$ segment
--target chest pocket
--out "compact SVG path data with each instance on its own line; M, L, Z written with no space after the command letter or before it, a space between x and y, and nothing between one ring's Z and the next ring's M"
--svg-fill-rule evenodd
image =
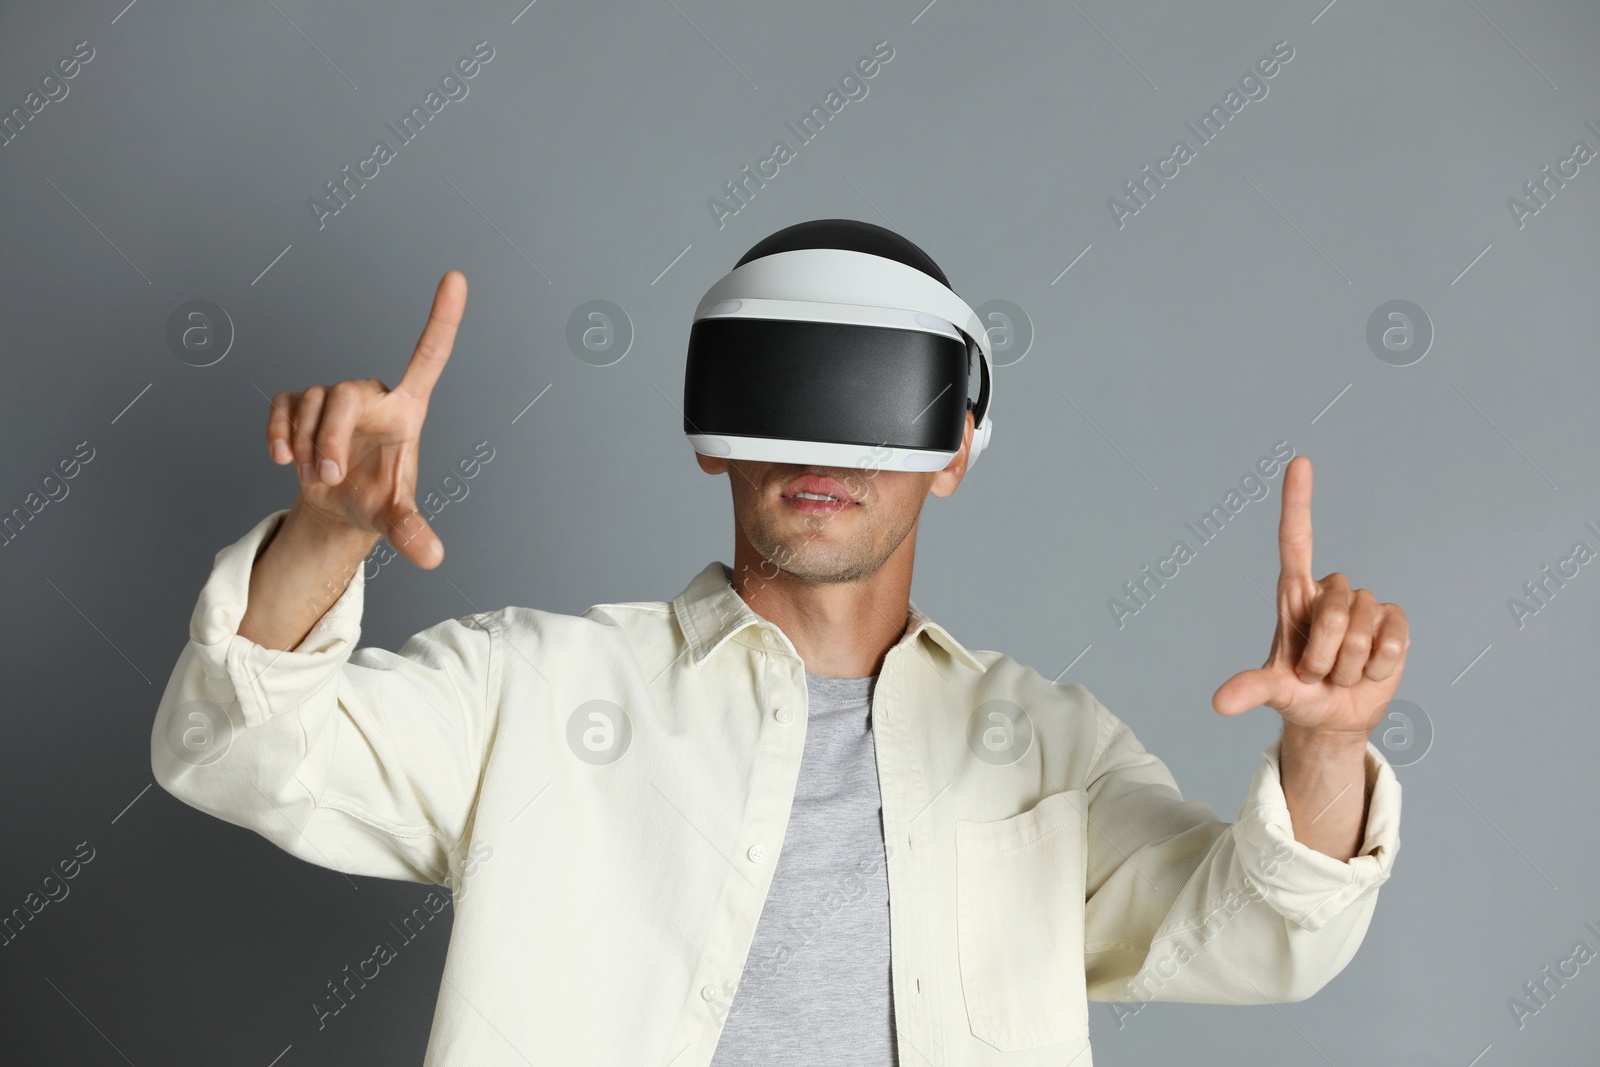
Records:
M1002 1051L1013 1051L1086 1038L1089 1033L1083 946L1085 873L1087 858L1086 794L1082 788L1049 795L1028 811L994 822L955 821L957 940L962 990L972 1034Z

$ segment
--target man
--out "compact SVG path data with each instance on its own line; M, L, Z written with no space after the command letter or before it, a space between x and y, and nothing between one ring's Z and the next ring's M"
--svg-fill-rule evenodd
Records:
M382 535L419 567L438 567L444 547L414 505L419 432L465 307L465 278L446 273L412 360L393 391L372 378L275 396L266 434L273 459L298 467L301 495L217 555L152 730L155 777L185 803L256 831L300 858L341 871L451 886L455 921L426 1064L1068 1064L1091 1065L1087 1000L1257 1003L1308 998L1346 966L1362 939L1398 847L1399 783L1368 735L1399 684L1409 641L1405 613L1335 574L1311 578L1310 461L1296 456L1284 472L1277 627L1263 668L1236 673L1213 694L1214 709L1229 716L1266 703L1284 718L1234 824L1181 795L1167 769L1081 684L1057 685L1000 652L971 652L909 600L918 519L926 496L950 497L965 476L975 425L969 409L960 447L943 469L917 472L696 457L706 473L729 475L736 521L733 567L712 561L673 600L600 604L575 617L514 606L435 624L395 651L358 649L363 560ZM912 243L874 227L878 253L945 280ZM360 991L348 979L314 1010L322 1024Z

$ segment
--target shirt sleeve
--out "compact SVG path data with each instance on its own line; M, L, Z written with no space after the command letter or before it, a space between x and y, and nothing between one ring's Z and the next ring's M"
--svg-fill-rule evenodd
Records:
M497 701L499 663L496 616L474 615L439 623L410 637L397 654L380 648L358 648L365 576L361 569L302 641L292 650L266 649L237 633L246 607L251 570L261 545L288 511L276 511L216 556L191 618L189 638L165 687L151 734L151 760L155 778L166 790L190 806L258 833L303 860L342 872L448 885L472 817Z
M1165 763L1145 750L1126 725L1095 700L1101 733L1087 787L1087 840L1085 960L1089 999L1140 1004L1149 1001L1249 1004L1300 1001L1317 992L1347 965L1362 941L1374 911L1378 888L1389 876L1399 845L1400 785L1380 750L1368 742L1365 765L1369 800L1363 840L1357 855L1343 863L1296 840L1279 773L1279 740L1266 748L1236 822L1221 823L1207 803L1184 800Z

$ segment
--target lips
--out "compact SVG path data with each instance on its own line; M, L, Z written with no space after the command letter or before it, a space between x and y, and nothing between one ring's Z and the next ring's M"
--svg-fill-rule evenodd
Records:
M830 477L808 474L793 479L785 486L782 496L791 497L801 492L834 497L848 503L857 503L856 499L851 495L839 481Z

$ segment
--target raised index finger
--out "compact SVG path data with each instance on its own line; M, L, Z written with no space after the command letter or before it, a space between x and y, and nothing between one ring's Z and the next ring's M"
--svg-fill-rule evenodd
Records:
M460 271L452 270L445 274L437 289L428 320L404 374L396 389L420 401L426 401L450 355L458 326L464 311L467 290L466 279Z
M1312 566L1312 528L1310 507L1312 491L1312 475L1310 459L1303 455L1296 455L1285 469L1279 535L1281 570L1280 578L1310 579Z

